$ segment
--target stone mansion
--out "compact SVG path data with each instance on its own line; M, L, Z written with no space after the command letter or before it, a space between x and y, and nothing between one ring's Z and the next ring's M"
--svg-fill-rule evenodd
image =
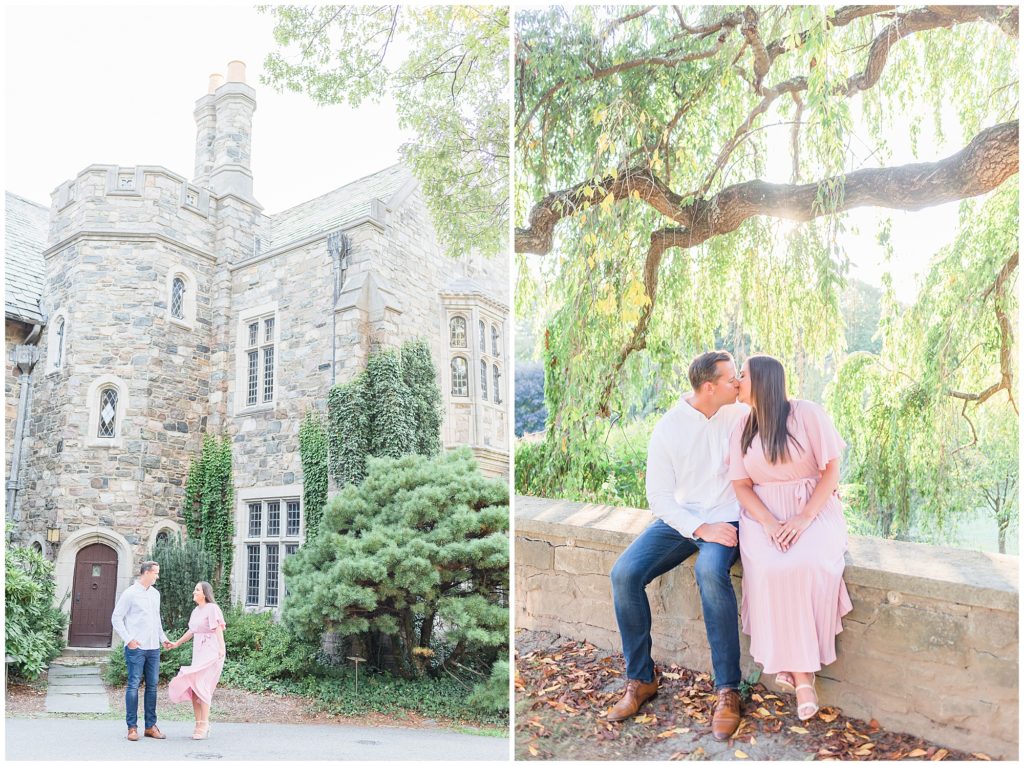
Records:
M282 599L281 561L303 541L304 519L298 427L308 409L325 409L329 389L364 369L369 353L419 337L430 343L445 404L441 438L445 446L469 445L486 474L508 475L511 424L506 365L511 353L507 258L450 257L441 251L418 183L403 165L389 167L277 214L267 215L255 198L250 156L256 91L245 82L245 64L230 62L226 77L212 75L207 93L196 102L195 167L191 179L158 165L91 165L54 189L48 207L6 193L6 514L16 543L33 546L56 562L58 597L70 614L69 643L73 646L110 646L113 598L130 584L142 559L159 537L184 532L181 513L186 475L206 433L231 437L236 506L232 597L252 608L274 609Z

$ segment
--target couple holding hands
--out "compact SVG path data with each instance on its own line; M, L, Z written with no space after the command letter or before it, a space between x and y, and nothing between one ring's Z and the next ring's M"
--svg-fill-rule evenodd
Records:
M628 681L622 698L608 711L607 720L620 721L632 716L658 689L659 675L651 656L651 612L645 589L650 582L698 553L695 571L711 653L717 698L712 715L712 735L719 740L728 739L740 725L740 656L736 598L729 570L739 557L744 565L740 623L750 638L750 654L784 691L796 692L798 717L807 721L819 710L814 673L835 660L835 637L852 605L843 578L848 533L837 491L842 451L846 446L823 407L811 401L787 399L783 364L770 356L749 357L738 374L730 353L715 350L698 356L688 369L692 390L656 424L649 446L646 481L650 509L658 517L624 552L611 570L615 612L622 640Z
M144 708L145 725L144 736L159 739L167 738L157 726L157 690L161 649L173 649L193 639L192 665L181 667L178 674L169 684L169 697L172 702L192 702L196 724L192 739L206 739L209 732L209 715L213 692L222 673L225 656L224 628L226 627L221 609L215 602L212 586L207 582L198 582L192 595L196 606L191 614L187 631L176 641L171 642L163 631L160 613L160 595L154 586L159 577L159 563L145 560L140 567L140 574L135 583L121 593L111 618L114 629L123 641L128 676L125 697L128 740L136 742L139 738L137 720L139 684L145 679Z

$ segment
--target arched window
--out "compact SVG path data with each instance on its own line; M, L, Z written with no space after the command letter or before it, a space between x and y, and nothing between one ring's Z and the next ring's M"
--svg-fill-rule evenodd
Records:
M468 397L469 393L468 384L468 366L466 360L462 357L454 357L451 362L452 388L452 396L464 396Z
M54 361L54 369L60 369L63 359L65 332L65 318L59 317L56 333L56 343Z
M483 320L478 320L478 328L479 344L481 352L486 352L486 337L485 324Z
M500 356L500 337L499 332L496 326L492 324L491 329L491 339L492 355L496 356Z
M116 388L112 387L105 387L100 391L99 414L99 418L97 436L100 438L113 438L116 433L116 427L118 392Z
M169 532L166 530L162 530L157 534L155 543L158 545L168 543L169 539Z
M467 328L465 318L460 316L454 316L450 322L450 346L458 348L467 348Z
M42 545L39 541L34 541L32 544L32 548L38 553L42 554L43 550Z
M484 361L480 361L480 385L481 397L485 402L487 399L487 363Z
M496 404L500 404L502 402L501 389L501 373L498 365L493 365L493 400Z
M186 288L184 280L180 276L176 276L173 280L171 298L171 316L177 319L184 319L184 305Z

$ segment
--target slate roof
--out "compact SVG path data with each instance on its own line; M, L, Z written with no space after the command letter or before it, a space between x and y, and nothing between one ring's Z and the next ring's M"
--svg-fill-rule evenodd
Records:
M49 208L6 191L5 213L5 315L25 322L42 322L42 317L39 307L45 276L45 266L42 254L46 247Z
M410 171L401 164L397 164L352 182L333 191L270 216L272 222L270 247L275 249L292 242L320 232L335 230L370 214L372 201L378 199L387 202L412 176Z

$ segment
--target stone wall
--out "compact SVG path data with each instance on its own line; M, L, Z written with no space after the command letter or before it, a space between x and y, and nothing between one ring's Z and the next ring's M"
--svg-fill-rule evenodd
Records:
M878 720L885 729L909 732L952 747L1015 760L1018 750L1018 558L1014 557L853 536L850 541L845 577L854 605L837 640L838 661L819 672L819 695L823 703L840 707L848 716ZM619 554L654 518L646 511L523 497L515 498L515 620L518 628L549 631L621 652L607 575ZM691 560L647 587L654 617L653 638L655 660L701 669L710 669L710 657ZM741 634L744 678L757 668L748 655L749 638ZM738 563L732 574L738 595L741 589L741 568Z
M24 343L33 326L6 317L5 322L4 378L5 396L5 477L9 477L21 390L20 371L11 360L16 347ZM11 517L14 509L7 509L7 516ZM41 368L37 367L33 374L34 379Z

